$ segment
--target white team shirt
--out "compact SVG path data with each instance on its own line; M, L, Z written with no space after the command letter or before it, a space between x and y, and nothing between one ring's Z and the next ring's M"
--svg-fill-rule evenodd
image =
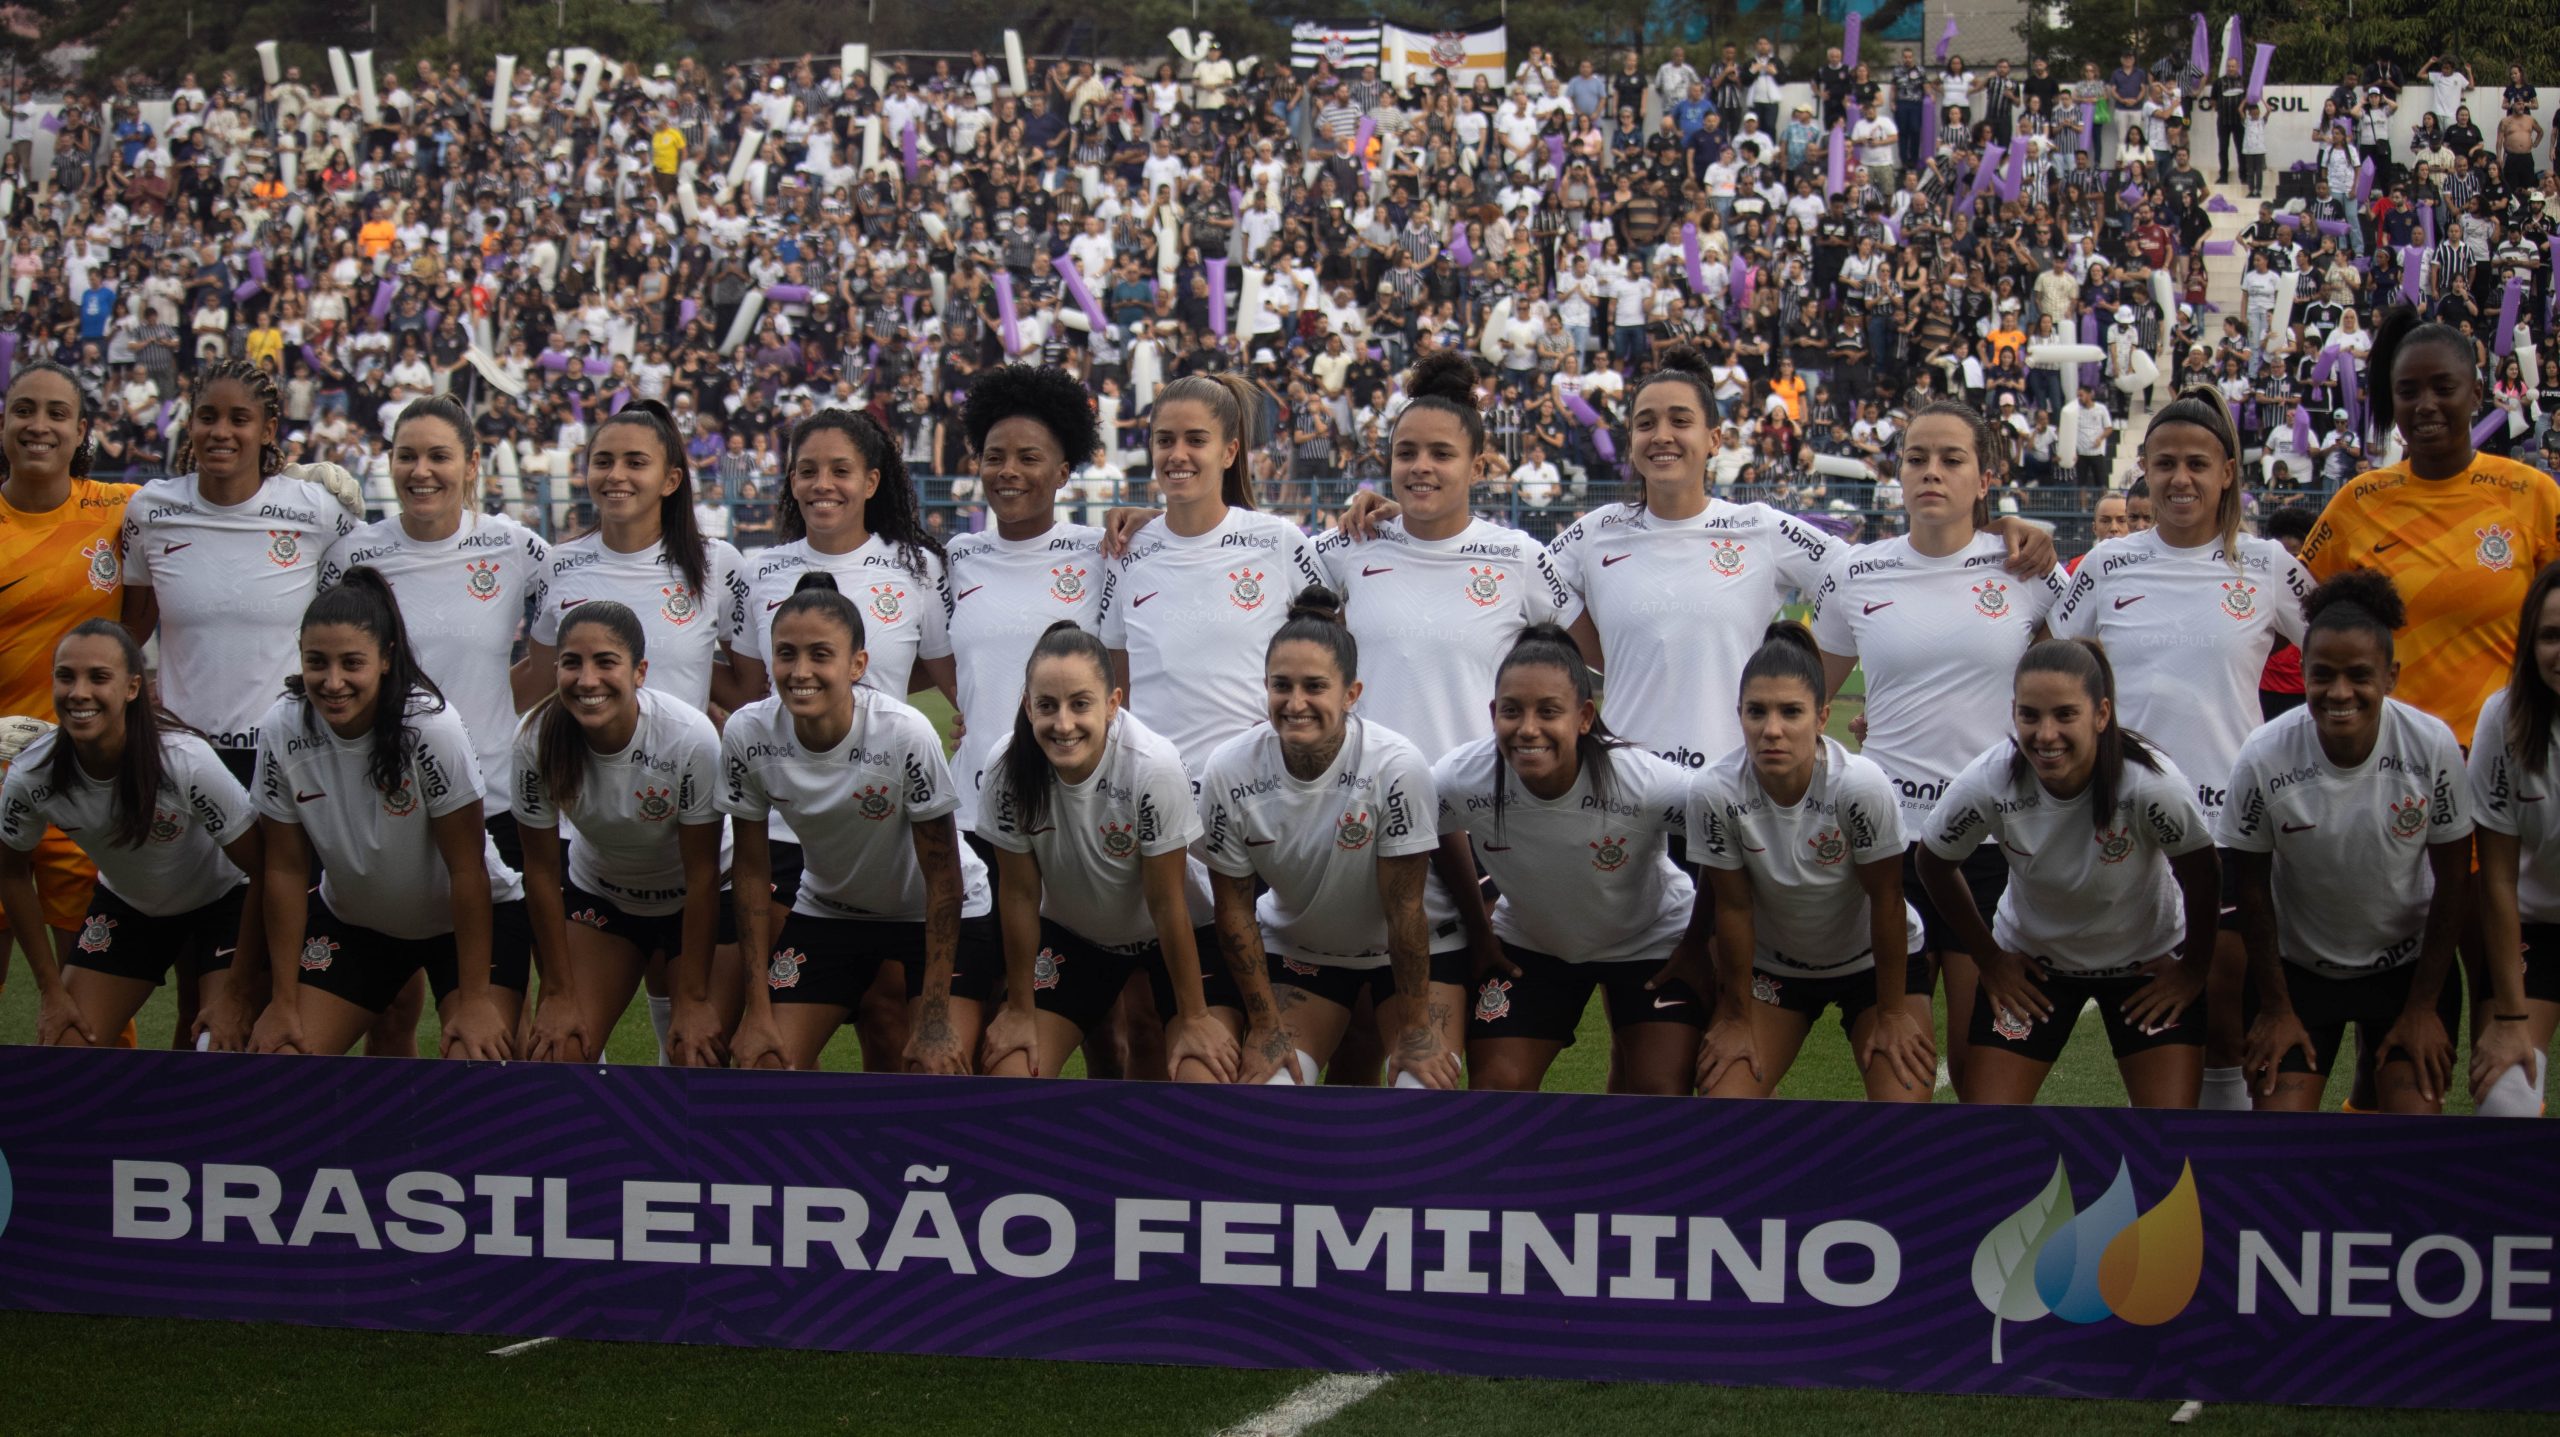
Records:
M696 708L707 708L718 644L740 642L746 598L745 564L737 550L724 540L704 539L707 594L692 591L662 545L645 552L625 554L606 548L600 531L551 547L549 559L549 602L535 617L530 640L555 649L568 611L592 599L608 599L629 606L642 623L650 668L649 687Z
M387 795L375 788L368 773L373 735L344 740L314 715L305 727L305 700L289 696L276 702L261 719L252 797L260 817L300 827L323 868L319 896L343 920L400 939L427 939L453 933L450 877L433 838L429 823L484 797L470 734L449 705L407 715L408 764L402 787ZM522 884L484 834L482 844L494 903L521 900ZM410 697L417 708L433 702L417 691Z
M1325 581L1312 544L1296 525L1276 515L1232 507L1216 527L1198 537L1175 536L1160 515L1139 531L1126 554L1107 568L1098 631L1106 647L1127 652L1131 687L1127 705L1174 746L1193 775L1223 741L1263 721L1263 673L1268 640L1284 622L1291 599L1304 586Z
M1042 916L1099 946L1129 951L1157 941L1158 932L1145 898L1140 860L1185 849L1204 832L1181 757L1171 743L1124 708L1111 719L1102 760L1080 785L1052 780L1046 812L1036 828L1023 824L1004 773L1003 757L1011 742L1010 732L988 760L978 834L999 849L1033 855L1042 875ZM1212 910L1204 870L1197 858L1186 857L1186 897L1194 926L1206 922Z
M920 551L923 573L914 571L900 558L898 546L876 533L855 550L842 554L819 553L806 539L757 551L749 560L737 654L769 666L772 616L792 595L801 577L812 570L827 572L862 616L868 662L861 684L904 703L918 658L945 658L953 652L948 630L952 596L943 561L929 550Z
M937 733L926 717L902 702L857 685L852 726L840 744L824 752L805 750L778 696L756 701L730 715L720 737L724 777L717 799L720 810L741 821L764 823L776 812L787 812L803 844L804 875L792 911L816 917L915 922L927 917L927 894L909 828L953 813L959 802ZM964 843L958 845L963 884L962 916L981 917L992 909L985 863Z
M2005 950L2046 960L2055 971L2112 977L2177 951L2185 939L2184 902L2167 860L2209 847L2214 843L2185 775L2163 756L2158 771L2127 760L2114 814L2102 827L2093 826L2091 789L2069 800L2056 799L2031 772L2011 779L2015 740L2003 739L1975 759L1954 780L1923 831L1923 840L1938 857L1959 862L1989 837L2000 841L2012 875L1994 916L1993 937Z
M1494 801L1496 765L1507 767L1491 737L1470 742L1444 756L1433 768L1441 832L1470 834L1480 862L1502 891L1491 916L1495 934L1502 942L1571 962L1661 961L1667 957L1687 926L1695 896L1692 880L1668 857L1667 840L1685 832L1689 775L1653 755L1629 746L1612 752L1608 798L1593 793L1588 766L1562 798L1546 802L1528 791L1515 773L1504 772L1501 823L1497 829Z
M2523 923L2560 923L2560 821L2546 807L2555 788L2552 772L2528 773L2507 736L2507 690L2492 691L2481 708L2468 765L2467 795L2477 827L2517 838L2520 850L2516 900Z
M147 842L135 848L113 842L115 780L95 780L83 771L69 790L57 790L51 779L53 751L64 739L56 729L33 740L11 764L0 787L0 842L21 854L35 851L51 823L70 836L97 865L99 883L133 909L160 918L200 909L248 881L221 848L241 835L255 816L247 794L201 738L176 731L162 736L163 778Z
M2106 649L2117 679L2115 721L2145 735L2196 782L2198 803L2210 820L2219 817L2229 790L2229 774L2244 742L2262 723L2258 686L2267 659L2280 640L2300 644L2306 628L2301 604L2313 585L2307 571L2275 541L2242 535L2238 569L2228 562L2219 543L2182 549L2168 545L2155 529L2099 543L2082 561L2049 624L2056 637L2098 639Z
M1954 555L1935 558L1918 553L1906 536L1842 551L1813 599L1811 625L1818 647L1827 654L1857 659L1865 675L1867 734L1860 752L1881 767L1896 791L1906 828L1919 830L1953 778L1978 754L1983 739L2009 727L2014 670L2064 591L2065 577L2059 566L2040 580L2022 580L2005 572L2006 543L1996 535L1980 534Z
M1751 880L1755 966L1800 977L1837 977L1874 967L1869 903L1858 869L1881 858L1899 860L1905 846L1898 795L1881 765L1824 737L1811 785L1794 806L1780 806L1767 794L1751 765L1748 745L1735 749L1696 777L1689 803L1689 853L1704 866L1747 873ZM1909 953L1925 949L1923 920L1905 899Z
M1583 608L1536 539L1478 517L1456 536L1438 541L1414 538L1397 519L1382 522L1375 540L1357 543L1337 529L1314 545L1332 588L1346 596L1345 621L1360 647L1364 712L1372 722L1404 736L1431 761L1484 734L1498 666L1523 628L1540 621L1571 625Z
M1331 766L1314 780L1301 781L1289 773L1279 737L1267 726L1249 730L1222 744L1202 770L1199 808L1205 835L1202 856L1211 869L1235 878L1259 877L1269 886L1255 906L1268 950L1282 957L1330 967L1373 969L1389 965L1388 925L1377 880L1378 860L1435 852L1439 841L1430 766L1412 742L1356 715L1347 718L1344 743ZM1453 904L1433 885L1426 885L1425 920L1431 931L1430 952L1450 951L1466 945Z
M1602 640L1609 678L1607 706L1611 730L1686 770L1698 770L1742 741L1736 706L1740 673L1787 593L1815 594L1839 541L1769 506L1711 498L1702 513L1687 520L1665 520L1638 506L1617 503L1585 515L1557 537L1548 551L1558 573L1585 604Z
M976 830L989 759L997 747L1014 729L1014 716L1021 706L1029 656L1040 634L1060 619L1071 619L1088 630L1097 630L1105 567L1099 557L1100 529L1059 523L1036 538L1008 541L992 529L959 537L949 547L949 583L954 597L948 635L955 660L959 708L967 727L952 764L963 796L958 820L964 829Z
M2226 848L2274 855L2272 885L2280 955L2288 962L2334 977L2396 968L2416 959L2433 890L2430 845L2467 839L2473 831L2463 756L2451 729L2437 717L2388 698L2374 751L2354 770L2336 767L2321 748L2309 706L2294 709L2265 724L2244 743L2232 771L2230 796L2216 838Z
M455 535L433 543L410 538L396 517L364 525L332 544L322 562L318 588L327 591L357 564L373 567L390 583L421 666L461 716L473 739L487 794L483 807L490 816L508 811L512 798L510 750L517 719L510 677L516 639L528 616L548 606L549 544L512 519L467 510Z
M276 700L285 677L299 670L298 629L304 611L317 591L323 554L358 524L328 490L316 483L279 476L267 479L252 499L227 509L204 500L197 475L189 474L151 481L128 501L122 543L125 584L157 589L160 692L164 706L223 748L247 748L256 745L255 724Z
M580 742L586 764L574 810L577 841L569 847L569 881L638 917L681 913L687 895L679 828L722 823L716 800L721 739L706 714L645 686L637 691L639 718L631 743L613 755L597 754ZM543 709L520 726L511 754L517 819L528 827L558 829L563 815L544 776L539 749Z

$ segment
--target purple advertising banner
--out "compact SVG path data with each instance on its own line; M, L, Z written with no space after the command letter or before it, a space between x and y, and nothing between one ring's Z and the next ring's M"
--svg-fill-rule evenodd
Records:
M2551 1409L2558 1405L2560 1126L2528 1122L1293 1089L739 1073L0 1048L0 1307L416 1330L1030 1358L2229 1401Z

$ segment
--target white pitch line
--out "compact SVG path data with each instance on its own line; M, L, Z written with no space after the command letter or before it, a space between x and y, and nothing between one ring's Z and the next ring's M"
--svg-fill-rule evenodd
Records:
M1296 1437L1368 1397L1388 1382L1388 1374L1367 1374L1329 1374L1316 1378L1269 1408L1224 1429L1217 1437Z
M544 1336L516 1343L492 1350L486 1355L503 1358L516 1356L556 1341L556 1337Z

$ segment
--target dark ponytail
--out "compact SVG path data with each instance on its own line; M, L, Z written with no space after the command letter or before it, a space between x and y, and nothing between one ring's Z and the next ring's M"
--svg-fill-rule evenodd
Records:
M2514 661L2507 686L2506 739L2523 773L2546 774L2552 750L2551 733L2555 719L2560 719L2560 697L2543 678L2535 654L2537 635L2548 599L2560 586L2560 561L2540 569L2530 587L2519 614Z
M2049 639L2033 645L2020 660L2015 673L2018 680L2032 673L2056 673L2078 679L2093 709L2103 701L2110 709L2110 722L2098 735L2090 789L2093 828L2102 835L2112 823L2123 787L2123 772L2128 761L2158 772L2160 765L2150 742L2124 726L2115 712L2116 686L2111 664L2099 642L2085 639ZM2030 780L2033 770L2025 752L2013 739L2008 782L2017 786Z
M138 849L149 841L156 818L158 797L167 781L163 743L167 734L196 732L155 706L142 648L119 622L102 618L84 621L66 634L64 640L89 637L109 638L117 644L128 674L146 677L139 691L123 708L124 751L111 785L111 844ZM46 774L57 793L77 792L85 784L70 737L57 731Z
M1274 633L1266 649L1266 661L1285 642L1308 642L1329 650L1346 685L1357 680L1357 642L1343 621L1343 600L1335 591L1322 585L1308 585L1292 600L1283 626Z
M865 627L859 610L851 600L841 593L834 576L822 570L810 570L799 577L790 596L774 610L770 626L777 626L785 618L804 612L819 612L847 628L852 650L861 651L865 646Z
M361 564L343 574L334 586L318 595L305 610L297 634L325 625L346 625L371 635L381 649L382 669L368 770L370 781L384 795L394 794L407 785L409 716L435 712L446 706L442 693L419 665L391 587L378 570ZM298 672L286 679L286 690L303 701L304 731L317 735L321 725Z
M537 765L555 812L567 813L576 806L584 784L588 747L582 730L560 700L556 682L534 710L538 726ZM635 666L646 659L645 628L633 610L618 602L596 598L580 604L560 628L555 647L566 647L570 632L585 626L606 627Z
M1487 437L1484 422L1476 401L1477 373L1471 360L1458 351L1443 349L1434 351L1417 360L1405 379L1406 406L1398 412L1396 423L1399 428L1405 416L1418 412L1446 413L1459 421L1469 441L1470 459L1483 451Z
M2374 432L2387 437L2396 422L2392 377L2399 355L2420 344L2441 343L2461 353L2465 369L2473 368L2477 351L2472 341L2457 330L2443 323L2423 320L2417 308L2405 303L2393 306L2377 322L2366 361L2362 393L2369 406Z
M2371 633L2387 659L2394 656L2396 631L2407 624L2405 604L2391 578L2373 569L2353 569L2338 573L2316 586L2302 603L2308 620L2303 644L2306 651L2312 635L2324 631ZM2530 663L2530 645L2519 651L2518 664Z
M1762 643L1746 662L1740 675L1743 690L1754 680L1764 678L1789 679L1803 683L1812 694L1817 709L1828 703L1828 683L1815 639L1804 623L1781 619L1766 626Z
M1525 626L1498 667L1495 682L1515 668L1534 666L1555 668L1565 673L1579 702L1598 703L1599 684L1567 629L1548 621ZM1577 765L1588 774L1592 796L1606 802L1612 786L1611 750L1629 746L1609 730L1604 721L1595 715L1591 728L1576 739ZM1498 750L1493 757L1493 807L1496 836L1501 835L1507 788L1507 762Z
M1039 827L1047 814L1056 769L1037 740L1026 704L1015 709L1011 739L1003 758L1003 774L1009 798L1016 807L1017 833L1027 834ZM1026 695L1030 672L1044 659L1081 656L1094 664L1106 692L1112 687L1113 678L1109 652L1097 635L1064 618L1051 624L1039 637L1025 664Z
M660 506L663 550L679 571L698 604L710 602L706 547L694 511L693 487L683 439L667 406L654 399L635 400L597 427L596 438L615 425L631 424L650 428L659 443L667 468L677 477L676 487L661 499Z
M862 513L866 529L896 544L901 562L919 583L929 577L923 555L945 558L944 546L923 524L919 500L898 445L868 415L839 408L822 409L797 423L789 438L781 490L775 508L776 541L794 542L806 537L806 520L790 483L801 449L816 433L835 432L848 436L877 481Z
M88 477L94 453L93 440L97 403L76 371L49 358L20 360L8 383L6 392L14 393L19 384L32 375L43 373L59 376L71 387L75 397L78 433L66 472L73 478ZM0 477L6 477L5 455L0 455Z

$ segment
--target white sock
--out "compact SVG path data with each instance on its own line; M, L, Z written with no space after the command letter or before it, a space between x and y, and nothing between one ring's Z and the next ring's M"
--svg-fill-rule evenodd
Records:
M658 1044L658 1062L660 1066L670 1066L669 1042L672 1020L672 1000L670 996L648 995L647 1000L651 1022Z
M2545 1054L2532 1054L2529 1075L2525 1065L2510 1067L2494 1082L2490 1091L2476 1106L2477 1115L2487 1117L2534 1118L2540 1116L2543 1108L2547 1065Z
M2253 1104L2242 1069L2236 1066L2226 1067L2209 1067L2204 1070L2199 1109L2222 1111L2251 1111Z

